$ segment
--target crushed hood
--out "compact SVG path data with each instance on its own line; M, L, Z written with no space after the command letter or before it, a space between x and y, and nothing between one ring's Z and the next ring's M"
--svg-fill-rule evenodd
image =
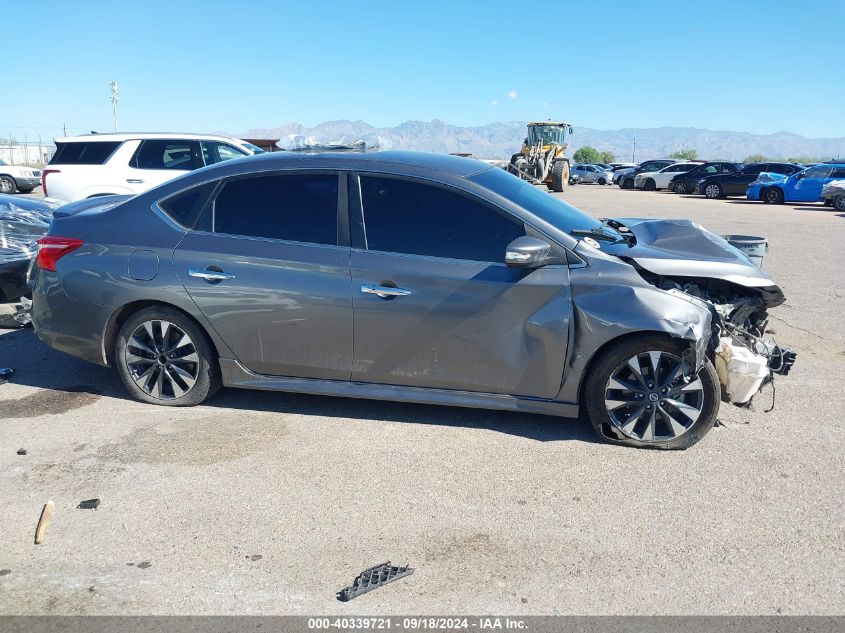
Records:
M741 252L723 239L690 220L661 220L617 218L617 220L629 228L636 238L637 243L633 246L622 242L615 244L602 244L601 249L606 252L633 261L645 270L658 275L679 277L720 279L746 287L775 289L776 285L772 279Z

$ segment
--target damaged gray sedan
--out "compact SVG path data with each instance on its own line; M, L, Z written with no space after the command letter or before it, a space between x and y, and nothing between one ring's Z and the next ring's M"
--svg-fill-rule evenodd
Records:
M783 293L762 270L722 239L687 221L597 220L504 171L473 160L422 153L300 154L285 152L226 162L196 171L133 198L103 198L57 209L48 235L40 240L32 319L38 335L51 347L117 370L131 396L145 402L174 406L199 404L225 386L487 408L575 417L583 413L603 439L632 446L686 449L713 427L721 399L746 404L774 372L787 373L795 355L764 337L768 309L784 302Z

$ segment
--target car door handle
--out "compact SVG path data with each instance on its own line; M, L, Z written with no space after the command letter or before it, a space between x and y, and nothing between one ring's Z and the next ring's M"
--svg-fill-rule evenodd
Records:
M205 270L189 269L189 276L203 279L208 282L217 282L225 280L230 280L235 278L235 274L226 273L222 271L215 271Z
M128 183L135 184L140 184L146 182L142 179L135 179L129 178L131 179L126 179L127 184Z
M380 285L363 284L360 288L362 293L373 294L382 298L389 298L405 296L412 294L412 291L403 288L391 287Z

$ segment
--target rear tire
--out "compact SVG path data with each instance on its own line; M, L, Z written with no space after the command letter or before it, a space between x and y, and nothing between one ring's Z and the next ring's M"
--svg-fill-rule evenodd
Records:
M642 448L656 448L670 450L685 449L699 442L715 424L720 402L721 390L715 369L708 359L696 378L685 384L682 378L671 379L673 368L686 346L678 340L660 334L644 334L609 347L594 361L585 382L582 397L582 410L599 436L610 443ZM636 376L630 369L629 361L639 364L641 381L624 376ZM661 380L667 382L666 393L660 388ZM657 372L650 369L657 358Z
M17 191L17 186L16 182L13 177L7 176L0 176L0 194L13 194Z
M623 178L621 184L620 183L620 188L625 189L632 189L634 186L634 182L633 178L628 177L624 177L626 178Z
M648 191L655 191L656 189L656 184L654 180L650 178L648 178L643 184L643 190Z
M677 194L686 194L687 190L686 183L681 181L675 183L673 187L673 191Z
M603 186L607 184L607 180L604 178L599 178L598 183L598 184Z
M771 187L764 190L761 194L761 199L767 204L783 204L784 200L784 195L782 190L777 187Z
M566 186L569 182L569 174L570 176L569 163L566 161L563 160L554 162L552 169L552 184L551 189L556 192L563 192Z
M833 201L833 207L838 211L845 211L845 195L841 195L836 197Z
M132 397L143 402L168 406L193 406L199 404L215 394L222 385L220 369L214 348L203 329L184 313L166 306L154 306L140 310L125 321L117 335L113 359L125 387Z

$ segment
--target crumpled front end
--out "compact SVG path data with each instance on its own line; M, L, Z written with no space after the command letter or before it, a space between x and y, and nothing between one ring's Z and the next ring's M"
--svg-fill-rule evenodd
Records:
M783 301L783 295L775 285L765 288L746 288L719 279L705 279L695 280L654 275L641 270L643 277L655 286L669 291L682 292L703 301L711 312L712 331L708 347L708 354L713 360L722 388L724 400L740 406L748 406L763 386L773 381L775 374L787 375L795 362L796 352L780 345L766 335L769 317L766 309Z

